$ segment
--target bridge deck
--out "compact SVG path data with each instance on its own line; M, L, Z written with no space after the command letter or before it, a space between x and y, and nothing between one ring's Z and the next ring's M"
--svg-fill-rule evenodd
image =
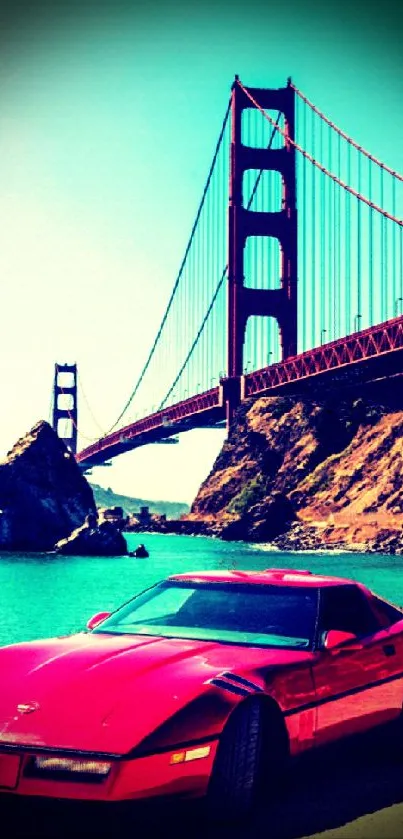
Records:
M317 387L326 382L343 387L403 373L403 315L384 323L361 331L243 376L241 380L241 399L257 398L265 395L294 392L299 393L316 391ZM226 415L222 384L153 414L105 436L76 454L77 461L89 468L103 463L111 458L140 446L167 440L181 432L200 427L222 424Z

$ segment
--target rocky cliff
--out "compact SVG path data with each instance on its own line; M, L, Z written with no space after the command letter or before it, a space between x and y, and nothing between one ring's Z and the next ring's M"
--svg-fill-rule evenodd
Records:
M230 434L209 476L202 485L187 517L190 527L203 524L205 529L224 538L269 541L283 549L337 548L403 553L403 410L373 401L366 397L318 400L271 397L241 406Z
M97 514L92 491L73 457L48 423L41 421L34 426L31 431L17 442L0 465L0 549L16 551L42 551L51 550L56 542L84 523L88 514Z

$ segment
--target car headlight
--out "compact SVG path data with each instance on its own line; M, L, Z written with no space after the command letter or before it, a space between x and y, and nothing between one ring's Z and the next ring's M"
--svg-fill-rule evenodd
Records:
M29 776L44 777L70 780L72 779L92 781L100 781L104 779L110 771L112 764L109 762L90 759L72 758L68 758L57 756L38 756L33 758L27 767L25 774Z

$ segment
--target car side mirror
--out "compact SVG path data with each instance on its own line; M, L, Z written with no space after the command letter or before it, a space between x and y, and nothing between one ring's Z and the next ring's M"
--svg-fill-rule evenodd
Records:
M110 616L110 612L103 611L96 614L89 619L85 627L89 630L93 629L104 620Z
M362 644L354 633L347 632L339 630L329 630L324 635L324 641L323 645L326 650L337 652L345 647L350 650L357 650L362 649Z

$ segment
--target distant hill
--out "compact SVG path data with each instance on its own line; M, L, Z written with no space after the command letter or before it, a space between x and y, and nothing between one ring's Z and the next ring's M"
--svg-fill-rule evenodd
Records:
M134 514L139 512L141 506L147 506L152 514L164 514L170 519L177 519L182 515L189 512L189 505L179 502L174 502L155 500L154 501L143 499L130 497L114 493L111 488L105 489L95 484L90 484L93 491L95 502L97 507L104 507L121 506L124 510L126 514Z

